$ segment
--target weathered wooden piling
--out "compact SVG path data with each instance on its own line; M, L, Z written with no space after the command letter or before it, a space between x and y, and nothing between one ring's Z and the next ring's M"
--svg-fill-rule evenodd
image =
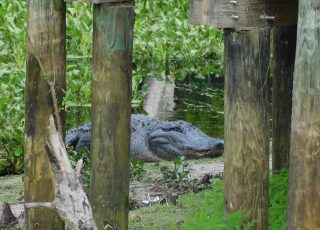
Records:
M52 95L50 91L49 82L54 82L54 86L58 104L61 109L61 104L64 93L65 85L65 57L66 53L65 44L65 3L61 0L28 0L28 14L26 42L27 57L26 66L26 71L25 110L26 108L25 119L26 122L25 127L26 140L25 147L25 175L24 179L25 191L25 202L50 201L54 200L54 187L50 165L47 156L45 146L45 135L47 128L50 115L54 113L54 109ZM55 230L64 229L64 224L53 210L42 208L26 209L25 226L26 229L53 229ZM60 110L61 119L62 127L64 127L64 121L63 110Z
M131 86L133 23L134 19L133 2L128 3L116 3L94 4L93 67L93 87L92 110L92 153L91 160L92 164L91 185L91 202L98 229L128 229L128 208L129 200L128 196L129 186L130 135L131 99Z
M273 78L272 95L272 169L273 173L285 167L289 166L290 133L291 129L292 96L293 78L296 45L297 25L291 26L275 27L275 69Z
M253 29L255 30L236 32L233 30L225 30L225 140L224 160L225 164L224 178L225 212L227 215L237 211L244 213L249 213L248 221L255 220L258 221L252 229L267 229L268 223L268 218L267 214L268 206L268 147L269 143L268 138L268 89L267 84L270 46L270 34L269 29Z
M320 37L320 2L316 0L299 1L298 31L293 89L291 140L290 171L289 176L289 201L287 229L320 229L320 185L319 181L320 173Z

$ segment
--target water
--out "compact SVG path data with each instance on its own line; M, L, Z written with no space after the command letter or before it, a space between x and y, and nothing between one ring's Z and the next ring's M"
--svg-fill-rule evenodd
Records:
M181 120L188 121L202 130L209 136L223 138L224 134L223 130L224 122L224 114L223 85L220 83L215 83L211 81L197 80L199 81L185 82L177 81L174 83L167 83L153 79L148 79L147 81L149 85L149 93L145 99L144 110L150 115L161 119L172 120Z
M137 113L146 113L154 117L166 120L183 120L191 123L202 130L208 135L214 137L223 138L224 134L223 130L224 122L224 117L223 84L205 80L192 81L191 83L178 81L172 82L158 81L154 79L149 79L146 81L149 85L149 92L145 100L144 107L134 111ZM83 123L90 120L90 107L73 107L68 109L68 129L72 128Z

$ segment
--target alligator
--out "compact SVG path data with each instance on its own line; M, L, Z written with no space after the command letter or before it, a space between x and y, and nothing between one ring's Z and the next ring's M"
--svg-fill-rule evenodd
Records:
M224 141L220 139L210 137L205 134L199 129L187 122L183 121L161 121L145 115L137 114L133 114L131 117L131 156L136 159L148 162L156 162L162 160L172 160L177 158L183 156L187 159L196 159L204 157L217 157L223 155L224 145ZM91 123L89 122L82 126L69 130L66 135L66 142L67 146L72 146L77 151L84 147L90 149L91 139Z

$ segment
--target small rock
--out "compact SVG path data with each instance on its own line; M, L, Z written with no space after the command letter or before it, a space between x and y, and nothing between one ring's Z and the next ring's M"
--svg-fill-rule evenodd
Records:
M133 215L132 215L130 219L135 222L141 222L141 217L139 215L135 214Z
M177 203L178 195L175 195L169 192L165 192L164 194L164 198L167 204L177 205Z

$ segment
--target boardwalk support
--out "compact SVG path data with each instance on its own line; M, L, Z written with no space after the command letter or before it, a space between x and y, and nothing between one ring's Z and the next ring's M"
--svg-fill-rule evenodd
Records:
M224 160L225 164L224 179L225 188L224 192L225 196L225 214L230 214L237 211L249 214L247 221L257 220L257 222L252 229L267 229L268 223L267 213L268 207L268 160L269 156L268 149L269 144L268 133L268 79L270 33L270 29L254 29L256 30L236 32L232 30L225 30L225 141Z
M61 0L28 0L28 6L27 37L27 43L26 47L27 53L26 73L25 107L26 111L25 116L25 132L26 136L25 151L25 175L24 179L25 189L25 202L48 202L54 200L54 187L51 170L45 147L45 137L46 129L50 115L54 113L54 104L52 100L49 83L54 83L54 89L57 100L57 104L60 109L65 89L65 58L66 54L65 43L66 26L65 25L65 3ZM25 210L26 219L25 229L50 229L55 230L64 229L64 224L56 213L52 210L45 208L34 208ZM64 126L64 121L63 110L60 111L62 129Z
M289 201L287 229L320 229L320 185L319 181L320 173L320 42L319 38L320 30L320 2L317 0L305 0L299 2L298 32L293 90L291 142L290 168L289 179Z
M127 3L106 3L104 4L94 4L94 16L93 55L93 87L92 110L92 155L91 160L92 164L91 175L91 203L93 210L95 219L98 229L128 229L129 181L130 141L131 93L132 47L133 39L133 24L134 18L133 4Z

